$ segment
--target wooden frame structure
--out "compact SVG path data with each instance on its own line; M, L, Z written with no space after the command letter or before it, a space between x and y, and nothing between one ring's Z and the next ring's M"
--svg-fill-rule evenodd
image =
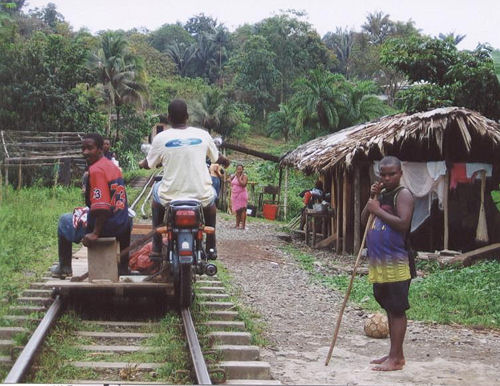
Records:
M0 130L0 153L3 165L5 177L5 185L9 185L9 170L13 168L17 168L18 178L18 188L22 187L22 174L23 168L30 168L42 166L50 166L63 164L66 170L70 170L71 163L75 162L80 165L84 164L81 148L82 133L76 132L47 132L25 131L16 131ZM57 181L57 175L54 180Z
M411 115L403 114L383 117L377 120L351 127L330 135L318 138L302 145L282 158L281 165L293 167L307 174L316 174L321 175L325 186L331 186L332 207L337 213L335 228L337 235L335 251L347 253L355 251L359 248L362 228L360 221L362 206L368 200L370 183L370 168L374 160L379 160L386 155L393 155L405 161L421 162L434 161L444 161L449 165L458 162L479 162L493 164L495 170L500 164L500 124L485 117L476 112L457 107L448 107ZM445 193L443 199L443 249L449 249L449 225L448 188L450 179L449 172L445 177Z

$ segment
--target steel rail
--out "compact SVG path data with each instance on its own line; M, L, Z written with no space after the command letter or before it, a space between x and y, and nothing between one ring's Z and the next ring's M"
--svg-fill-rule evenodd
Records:
M148 203L151 196L153 192L153 188L151 188L146 198L143 202L141 206L141 211L143 219L148 217L145 212L145 207L146 203Z
M198 339L194 326L194 325L189 308L183 308L181 312L184 328L186 335L197 380L197 383L203 385L211 385L212 383L208 371Z
M59 294L48 310L19 356L7 376L3 382L7 384L15 384L21 382L29 369L36 353L42 344L47 333L59 315L63 305L63 302Z
M135 209L134 208L140 200L144 194L149 185L155 176L155 173L152 173L147 182L137 197L134 201L130 206L131 209Z

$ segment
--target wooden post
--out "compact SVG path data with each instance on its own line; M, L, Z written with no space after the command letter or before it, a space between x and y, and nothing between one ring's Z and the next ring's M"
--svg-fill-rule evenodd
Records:
M284 219L286 222L287 218L287 210L288 192L288 167L289 166L285 167L285 181L284 202Z
M444 222L443 245L443 249L448 249L449 245L449 217L448 204L449 182L449 171L447 170L446 172L445 179L443 197Z
M347 206L348 202L347 197L347 188L348 190L347 183L348 185L347 176L347 171L348 170L344 169L343 174L343 195L342 218L342 253L345 253L347 249L347 221L348 223L347 214Z
M358 251L360 246L360 221L361 217L360 198L360 168L356 165L354 169L354 251Z
M305 244L308 245L309 237L309 218L308 213L306 208L304 212L305 220L305 224L304 228L305 234Z
M22 186L22 161L20 161L18 167L18 184L17 189L20 190Z
M8 189L9 179L9 162L7 159L5 162L5 184L7 189Z
M331 191L330 189L331 196L331 200L330 204L332 209L336 212L335 199L335 186L334 175L332 172L331 179ZM333 216L330 221L331 221L330 227L330 231L331 231L329 236L334 234L335 232L335 220Z
M3 197L3 177L1 169L1 164L0 167L0 205L1 205Z
M341 207L341 194L340 183L338 179L338 169L336 173L337 180L336 211L336 230L337 234L336 247L336 253L340 253L341 244L340 241L340 223L341 215L340 211ZM344 235L341 236L344 237Z

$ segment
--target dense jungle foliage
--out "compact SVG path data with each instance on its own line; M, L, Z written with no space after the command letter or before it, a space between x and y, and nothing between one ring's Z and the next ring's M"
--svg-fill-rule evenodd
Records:
M140 144L173 98L181 97L188 101L192 123L234 141L243 141L252 133L280 139L285 143L284 150L294 148L298 143L397 111L419 111L441 106L458 105L477 110L494 119L500 118L500 88L492 55L500 56L485 44L472 51L460 51L456 46L465 36L450 34L433 37L424 35L412 21L394 21L382 12L370 13L359 31L336 28L321 37L300 11L286 11L253 24L245 24L232 31L216 20L203 14L195 15L184 23L166 24L155 30L101 31L95 35L82 28L76 32L52 3L41 9L29 9L23 0L0 0L0 128L7 130L68 131L97 131L112 139L114 149L120 154L122 166L133 167Z

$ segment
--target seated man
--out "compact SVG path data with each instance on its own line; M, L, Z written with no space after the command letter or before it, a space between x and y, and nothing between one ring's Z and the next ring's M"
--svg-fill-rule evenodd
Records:
M76 208L74 213L68 213L61 216L58 226L58 242L59 264L52 269L52 276L62 278L72 275L71 261L72 257L72 242L77 243L81 241L86 247L100 237L115 237L119 240L121 251L130 245L131 220L128 215L127 198L122 175L118 167L113 164L110 160L103 156L103 139L101 135L94 133L84 135L82 142L82 153L88 164L88 177L86 182L85 197L87 208ZM119 271L121 275L128 273L128 256L120 258Z
M165 214L165 207L170 201L178 199L195 199L201 201L206 225L215 227L216 221L216 208L215 204L216 194L206 163L207 155L212 162L216 162L227 167L229 163L228 159L219 154L218 150L211 136L205 130L187 126L188 115L186 103L182 100L173 100L168 107L168 119L171 125L171 129L159 133L154 137L151 148L146 158L139 163L139 167L149 169L163 164L163 178L153 188L152 212L153 216L153 227L156 227L163 222ZM206 246L207 257L214 260L217 256L215 234L207 235ZM153 236L153 246L151 259L159 261L162 245L161 234Z

